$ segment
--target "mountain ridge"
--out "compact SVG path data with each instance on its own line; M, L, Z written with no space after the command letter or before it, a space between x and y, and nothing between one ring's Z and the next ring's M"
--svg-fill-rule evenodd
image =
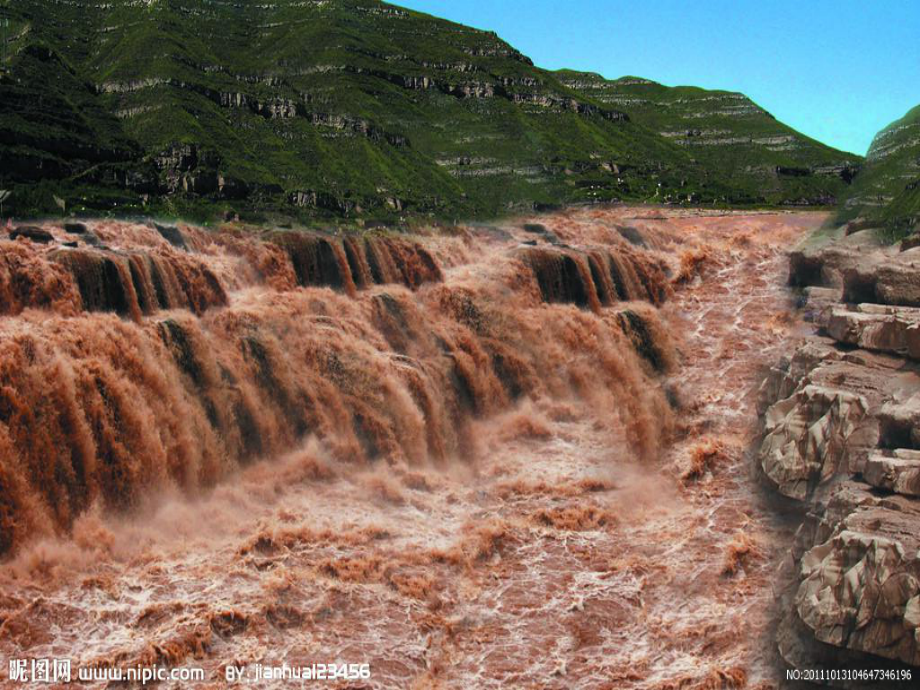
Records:
M874 138L861 171L847 196L842 202L837 217L839 223L855 221L853 227L881 227L889 239L896 239L920 228L920 104L910 110L902 117L881 130Z
M815 185L788 178L839 177L847 184L856 176L858 156L835 149L802 134L779 121L770 113L740 92L689 86L670 87L642 77L626 76L616 79L607 79L596 73L558 70L563 81L649 125L662 136L692 150L711 167L718 167L738 184L740 178L753 189L767 192L760 201L775 202L778 194L802 194L802 198L787 197L784 202L807 203ZM833 185L825 185L825 202L832 202ZM758 160L757 166L750 165L753 160Z
M494 216L507 211L581 202L675 200L732 204L828 204L843 192L848 182L839 174L859 158L821 146L798 168L758 159L764 173L740 177L657 130L660 120L603 102L603 94L573 87L557 74L542 69L495 34L373 0L279 0L230 4L200 0L135 1L116 6L87 0L48 2L23 0L12 9L6 62L0 82L0 166L14 192L8 206L19 215L56 212L55 196L77 213L174 213L196 217L235 213L297 215L309 217Z

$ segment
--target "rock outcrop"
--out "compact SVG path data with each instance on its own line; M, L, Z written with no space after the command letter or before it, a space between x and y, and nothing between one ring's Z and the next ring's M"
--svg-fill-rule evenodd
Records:
M795 351L772 369L762 388L762 435L755 459L766 483L799 506L805 516L791 553L794 565L783 601L784 613L778 634L779 652L790 665L801 668L829 665L905 669L900 665L920 666L920 361L920 311L916 307L920 271L913 251L899 252L897 248L875 246L863 232L838 242L792 255L790 283L804 289L802 303L818 332L800 342ZM844 687L876 687L853 680L835 679L828 684Z
M833 308L825 314L823 324L829 335L838 342L852 345L865 349L888 352L909 356L913 359L920 359L920 309L912 308L883 306L871 304L861 304L854 307L845 307Z

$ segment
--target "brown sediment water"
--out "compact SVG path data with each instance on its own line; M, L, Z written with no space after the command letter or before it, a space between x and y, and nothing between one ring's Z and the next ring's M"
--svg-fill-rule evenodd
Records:
M817 214L747 214L620 208L571 211L533 219L412 236L352 236L180 228L112 222L87 223L91 246L48 223L56 243L0 242L0 441L0 655L9 658L71 658L76 666L153 664L202 667L220 688L226 664L369 663L373 688L705 688L770 687L770 586L785 532L759 504L744 456L757 419L752 392L793 322L787 309L785 251L824 219Z

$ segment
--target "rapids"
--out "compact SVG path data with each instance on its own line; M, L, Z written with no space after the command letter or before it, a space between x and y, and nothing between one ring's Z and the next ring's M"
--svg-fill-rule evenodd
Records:
M754 390L785 336L795 328L786 291L786 250L824 219L817 214L747 214L617 208L573 211L487 226L472 225L402 237L379 232L344 236L227 227L218 231L106 220L71 228L46 222L54 242L0 241L0 552L0 656L72 659L75 666L154 664L205 668L211 687L224 687L224 666L249 664L370 663L372 688L772 688L776 674L770 639L772 578L789 534L760 500L744 457L756 423Z

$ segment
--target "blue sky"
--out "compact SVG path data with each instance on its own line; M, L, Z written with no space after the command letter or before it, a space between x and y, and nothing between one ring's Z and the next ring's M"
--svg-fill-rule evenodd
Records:
M392 0L397 4L495 32L546 69L565 67L593 71L612 79L628 74L650 78L668 85L693 85L742 91L782 121L806 134L836 147L864 155L875 133L920 103L920 0Z

